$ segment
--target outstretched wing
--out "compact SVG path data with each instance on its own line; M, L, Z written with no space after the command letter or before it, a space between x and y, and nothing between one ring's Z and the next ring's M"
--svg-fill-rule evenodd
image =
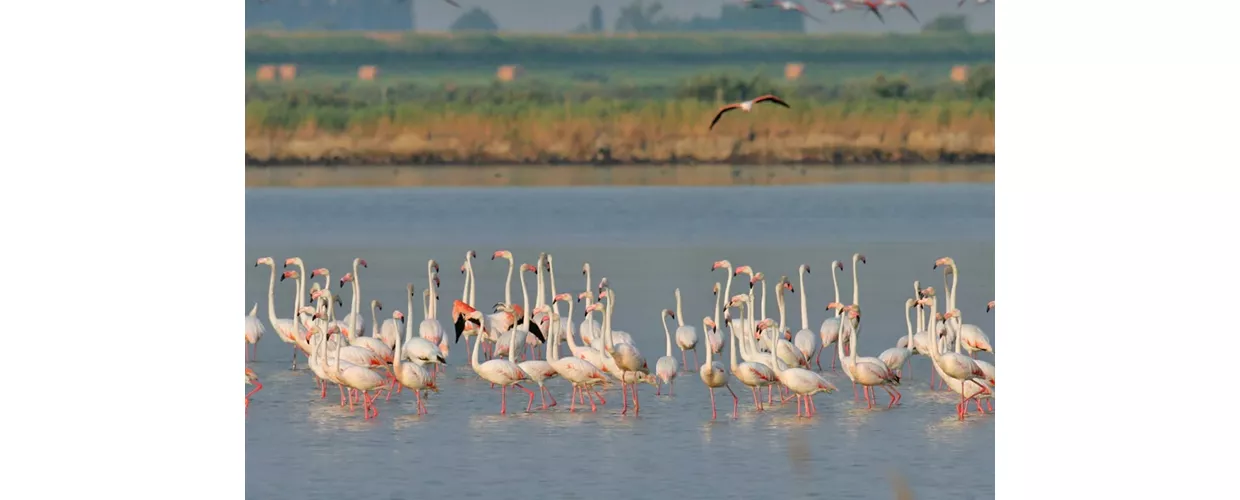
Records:
M739 104L733 104L724 107L720 109L714 117L710 125L711 131L715 125L720 119L723 114L734 109L739 108Z
M909 13L916 22L920 23L920 22L916 15L912 10L907 3L904 3L900 6Z
M765 101L769 101L782 106L786 108L791 108L788 104L778 97L774 95L769 94L760 97L754 100L754 104Z
M885 24L885 20L884 19L879 11L876 6L872 5L867 5L871 12L875 14L880 20L882 22Z

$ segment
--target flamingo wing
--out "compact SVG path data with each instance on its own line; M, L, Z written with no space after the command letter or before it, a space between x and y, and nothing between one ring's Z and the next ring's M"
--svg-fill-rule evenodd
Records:
M445 2L455 7L460 8L460 5L456 2L453 0L445 0Z
M920 22L916 15L907 3L901 3L900 6L910 14L915 21Z
M712 130L715 125L726 112L739 108L741 106L738 104L733 104L724 107L720 109L714 117L710 125L710 130Z
M809 13L807 9L803 6L798 5L797 10L804 16L814 20L817 22L821 23L821 20L820 20Z
M885 21L881 14L877 8L877 6L870 4L866 4L866 5L870 10L873 13L885 24Z
M768 94L755 99L753 104L756 104L760 102L769 101L787 108L791 107L784 101L778 97L772 94Z

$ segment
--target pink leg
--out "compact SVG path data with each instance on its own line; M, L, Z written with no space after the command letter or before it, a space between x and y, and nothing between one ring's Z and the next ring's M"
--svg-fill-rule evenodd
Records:
M732 417L733 419L737 419L739 416L739 399L730 386L725 384L725 388L727 388L734 399L734 409Z
M552 402L550 406L554 407L558 405L558 402L555 400L554 396L549 389L543 389L547 391L547 396L550 397L550 398Z
M674 379L673 381L669 383L669 395L674 396Z
M821 355L822 352L825 347L820 347L815 357L815 363L818 370L818 371L822 371L822 368L820 363Z
M992 399L987 399L987 407L990 412L993 413L994 411L992 403Z
M713 388L708 388L710 392L712 407L712 420L716 420L717 414L715 399L713 392Z
M606 400L601 392L593 391L595 390L591 389L594 395L598 398L599 402L598 404L602 405L606 405Z
M812 410L815 415L817 413L816 406L814 403L812 396L809 396L809 403Z
M768 387L768 405L773 405L773 389L774 389L773 385L774 384L766 386Z
M622 415L627 414L628 405L627 407L628 399L627 385L622 380L622 396L623 402ZM623 380L623 378L620 379Z
M802 416L802 402L801 397L799 394L797 397L797 416L800 417Z
M831 360L831 364L830 367L832 372L836 372L836 362L838 357L838 353L836 353L837 355L832 356Z
M696 349L693 350L695 360L694 367L692 371L694 372L698 371L698 368L699 364Z
M685 368L685 371L688 372L688 366L687 361L686 354L684 349L682 349L682 366L686 367Z
M500 414L506 414L506 386L501 386L501 410Z
M633 384L631 392L633 397L634 403L635 414L640 413L640 407L638 386L637 384Z
M346 398L343 387L342 385L338 384L338 388L340 391L340 406L345 406L346 402Z
M547 408L546 401L544 393L545 388L541 385L539 385L539 396L541 404L541 409L546 410Z
M597 409L595 405L594 397L590 397L590 401L591 409L592 412L595 412ZM591 388L586 391L588 391L587 395L592 394L597 397L599 395ZM600 395L599 397L600 401L602 399Z
M656 382L656 396L661 395L661 388L662 384L658 382Z
M526 392L527 392L528 396L528 400L526 412L531 412L534 395L532 391L524 387L519 383L514 385L514 386L521 389Z

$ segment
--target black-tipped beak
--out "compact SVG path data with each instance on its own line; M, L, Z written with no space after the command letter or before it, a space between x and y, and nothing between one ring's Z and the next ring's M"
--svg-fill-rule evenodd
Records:
M495 256L493 255L492 254L491 260L495 260Z
M281 282L285 280L285 276L283 275L282 274L280 280Z
M932 268L932 270L936 270L937 268L937 262Z
M345 281L344 280L340 280L339 285L340 288L344 288L343 287L345 283Z
M254 266L254 267L258 267L259 264L256 262Z

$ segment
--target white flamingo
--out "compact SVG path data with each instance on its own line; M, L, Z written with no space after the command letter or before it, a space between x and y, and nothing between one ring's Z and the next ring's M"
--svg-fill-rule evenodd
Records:
M285 342L293 345L292 369L296 369L296 363L298 344L294 327L294 321L291 319L281 319L276 317L274 302L275 277L276 271L272 257L258 258L255 264L255 268L259 265L267 265L271 267L268 292L268 319L273 329L280 338ZM295 307L298 299L294 298Z
M751 389L757 411L764 411L758 395L758 390L763 387L768 387L778 381L773 369L763 363L746 361L737 363L737 344L735 331L729 328L730 358L730 369L733 376Z
M364 268L368 267L366 260L359 258L355 258L352 263L353 269L351 273L347 273L340 281L340 287L343 287L346 282L352 282L353 295L351 312L343 319L346 326L346 334L351 340L364 334L365 328L365 323L360 314L361 301L360 288L360 282L358 278L358 268L359 264Z
M538 385L541 404L543 410L547 409L546 397L550 396L552 401L550 407L558 404L555 399L545 387L545 382L555 377L558 373L548 360L552 358L551 343L545 341L546 359L534 359L523 361L518 365L525 373L527 377ZM550 325L551 314L541 316L546 323ZM530 324L532 320L527 311L524 318L526 323ZM542 311L547 305L543 305L535 307L535 312Z
M792 367L784 369L775 355L776 347L772 344L777 335L772 335L767 338L770 351L770 365L781 385L787 388L797 395L798 401L797 417L802 416L801 406L804 402L806 417L812 416L816 409L812 399L813 395L819 392L833 393L838 389L819 374L804 368ZM773 321L768 319L762 321L758 326L759 332L773 325Z
M973 362L972 358L956 353L944 352L940 343L936 342L935 349L929 350L932 363L940 378L949 389L961 395L961 403L956 404L958 419L963 420L966 412L965 403L971 399L977 401L981 398L993 398L993 380L979 380L983 373L979 377L980 366L976 371L966 365ZM948 374L945 369L948 364L956 364L952 371L963 372L967 370L969 374L967 378L956 378ZM935 308L935 297L921 300L930 302L931 310ZM954 358L951 361L945 358Z
M398 387L406 387L414 391L418 414L426 414L427 410L422 397L422 390L430 390L437 393L438 389L432 374L423 367L415 363L402 363L402 356L396 356L393 362L394 377L398 383ZM393 311L393 324L397 321L404 323L407 319L398 311ZM400 334L396 338L396 344L395 348L399 351L402 347ZM407 285L407 291L411 297L415 289L411 283Z
M631 388L635 413L640 411L637 381L650 381L642 377L634 377L630 382L627 375L631 372L637 372L644 375L649 374L647 362L636 346L631 343L616 341L612 338L613 332L612 327L614 308L614 290L607 287L600 291L599 301L593 305L599 307L605 295L607 300L607 305L604 312L605 316L604 329L604 360L606 364L610 358L622 383L622 393L626 385ZM627 413L627 394L622 394L625 398L621 414ZM606 285L606 277L601 282Z
M602 324L595 320L587 313L580 326L579 333L583 344L590 347L599 348L593 344L596 340L601 339L602 333ZM586 292L579 296L579 301L584 297L585 301L584 308L588 310L593 303L593 296L587 291L591 289L593 283L591 276L591 268L589 262L584 262L582 272L586 281Z
M438 291L439 281L437 274L439 270L439 266L437 262L433 260L428 260L427 266L428 280L429 304L422 321L419 325L419 336L436 345L440 344L444 337L444 330L437 318Z
M901 369L908 360L912 356L913 352L911 348L899 346L885 350L877 357L884 362L889 369L896 370L898 374L902 376ZM906 300L905 308L906 328L906 337L900 337L907 340L903 343L907 346L913 345L913 330L909 312L916 302L916 300L911 298Z
M818 344L819 338L808 328L807 293L804 283L804 275L811 272L810 266L806 264L802 264L798 269L800 291L799 295L800 301L801 328L794 336L793 345L799 349L804 357L807 361L815 355L819 351Z
M960 353L962 341L962 335L957 335L955 343L955 352L945 352L938 355L938 365L942 368L944 373L958 381L971 380L983 384L993 385L993 381L973 359ZM944 314L944 319L950 323L954 320L958 329L961 315L959 310L953 309ZM964 389L961 389L962 400L960 404L965 405Z
M698 337L696 329L690 325L685 325L684 319L681 306L681 297L680 288L675 288L676 307L675 318L677 319L678 325L675 336L677 346L682 350L682 362L684 362L686 372L696 371L698 362L696 347L698 343ZM693 350L695 359L692 370L688 367L687 358L685 354L686 350ZM656 365L656 372L658 368Z
M877 358L869 357L858 357L857 353L856 324L860 317L859 307L853 306L845 314L855 321L846 321L845 328L850 337L850 362L847 366L852 373L854 382L863 386L868 408L873 408L874 399L872 387L878 386L886 390L891 398L888 408L899 402L902 396L895 387L899 382L899 376L883 362Z
M350 363L342 363L340 354L344 341L336 341L335 375L342 384L362 393L364 415L364 419L377 417L379 413L373 402L378 396L379 390L385 386L387 381L385 377L364 366L360 366ZM352 399L350 399L350 412L353 408ZM371 398L370 391L375 391L375 395Z
M683 328L683 319L680 319L678 315L669 309L664 309L660 315L661 323L665 331L666 351L665 355L656 361L656 375L661 382L669 387L669 395L674 395L674 388L673 383L678 374L679 368L678 363L672 355L672 344L671 335L666 322L666 317L677 318ZM677 302L679 307L679 289L676 289ZM656 395L661 395L661 387L657 387Z
M479 362L479 351L482 335L486 332L480 332L475 339L475 345L471 359L471 365L479 376L490 383L501 387L501 409L500 414L506 414L506 391L510 385L524 390L529 396L526 411L531 411L534 396L533 392L520 385L520 381L525 380L526 374L515 362L514 351L509 350L509 359L495 358L482 363ZM478 311L473 311L466 319L480 325L479 330L484 330L482 314ZM515 329L509 332L510 342L512 342L511 337L516 334Z
M973 324L962 324L958 325L954 322L947 322L949 329L954 331L955 335L959 337L963 349L968 352L970 357L975 357L975 351L985 351L993 354L994 350L988 337L981 328ZM956 296L958 281L958 268L953 259L949 257L944 257L935 261L935 266L944 265L949 267L952 275L952 283L951 288L948 292L948 304L947 308L952 310L956 309Z
M407 321L405 325L404 344L399 354L413 362L421 365L434 364L445 364L446 360L438 346L423 338L413 334L412 322ZM407 298L407 308L409 317L414 314L413 305L413 290Z
M816 365L821 369L820 359L822 351L839 340L840 325L839 310L835 308L835 314L831 317L826 318L822 323L819 331L821 343L816 359ZM836 271L844 271L843 264L838 261L832 261L831 265L832 279L835 297L832 303L840 303L839 286ZM831 360L830 368L834 373L838 357ZM829 305L828 310L832 309Z
M568 337L570 348L575 348L572 338L572 319L563 323L564 329L553 327L553 336L557 337L552 343L553 354L549 358L552 366L560 376L569 381L574 386L574 392L570 400L570 412L574 411L578 396L589 396L591 411L596 411L595 396L603 402L603 398L594 391L593 386L606 382L605 377L597 365L583 359L573 356L560 358L559 353L559 341L558 337L562 332ZM572 296L567 293L553 296L553 305L556 311L553 316L558 316L558 303L562 301L568 303L568 315L571 319L573 305Z
M721 363L715 360L713 350L708 349L705 362L699 368L699 376L708 388L710 392L712 407L712 421L717 417L717 408L714 395L714 389L721 387L726 387L734 399L734 407L733 418L738 418L739 414L739 399L729 385L729 376Z
M258 308L258 303L256 302L249 313L245 317L245 326L246 358L247 362L256 358L257 350L257 345L262 336L265 332L265 328L261 321L257 316ZM253 354L251 357L251 344L253 347Z

